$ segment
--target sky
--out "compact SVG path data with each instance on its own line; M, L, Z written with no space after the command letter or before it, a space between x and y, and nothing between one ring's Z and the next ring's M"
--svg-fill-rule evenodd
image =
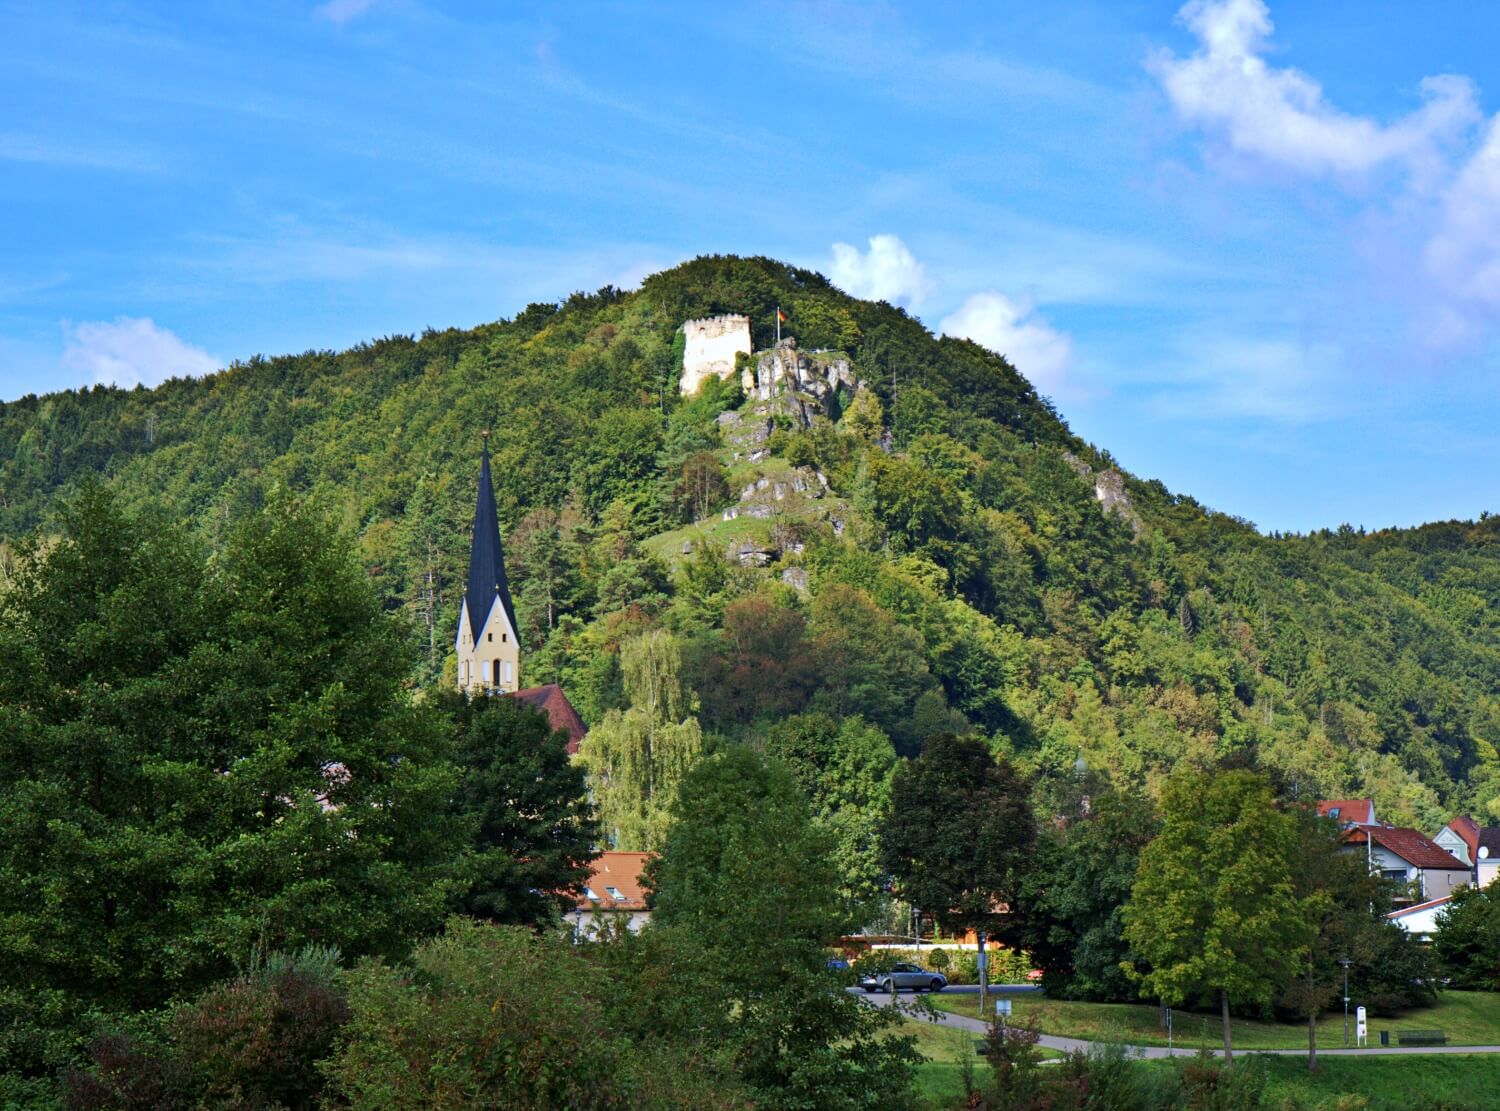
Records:
M1487 4L1220 1L1083 3L450 4L412 1L12 4L0 0L0 399L112 381L125 386L208 372L250 355L345 347L368 338L507 318L530 302L639 279L699 253L765 254L822 271L850 293L900 303L935 331L972 338L1007 355L1080 433L1133 472L1274 531L1406 525L1500 510L1500 54L1500 11Z

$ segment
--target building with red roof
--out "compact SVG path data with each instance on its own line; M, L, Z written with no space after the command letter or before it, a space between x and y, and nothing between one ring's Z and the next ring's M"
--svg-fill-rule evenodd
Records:
M607 851L596 858L582 892L568 916L577 938L584 939L597 936L601 931L625 928L633 932L638 931L649 921L650 915L642 873L651 853Z
M587 732L587 727L561 687L555 683L518 690L512 697L526 703L547 716L554 730L564 732L568 735L567 751L570 756L576 755L582 740Z
M1367 825L1376 824L1374 799L1323 800L1318 802L1317 809L1319 816L1333 819L1346 828L1356 825Z
M1472 868L1477 858L1481 828L1472 817L1461 815L1448 823L1433 837L1433 841Z
M1471 881L1471 870L1460 860L1415 829L1375 825L1358 825L1344 834L1345 851L1358 851L1366 854L1372 872L1401 884L1408 884L1419 896L1417 901L1428 901L1444 897Z

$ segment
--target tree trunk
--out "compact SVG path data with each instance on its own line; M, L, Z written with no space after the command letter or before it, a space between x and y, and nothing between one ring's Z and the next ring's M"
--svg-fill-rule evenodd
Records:
M1232 1062L1232 1046L1229 1005L1227 990L1221 990L1221 1003L1224 1044L1224 1058L1226 1065Z

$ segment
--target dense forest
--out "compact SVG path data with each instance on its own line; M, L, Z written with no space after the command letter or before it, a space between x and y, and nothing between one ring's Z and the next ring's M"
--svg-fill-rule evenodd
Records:
M711 256L650 277L634 293L605 288L475 328L385 338L347 351L247 359L214 376L131 390L97 387L0 404L0 575L19 536L55 530L54 505L98 474L126 507L167 506L213 551L266 501L291 496L335 512L389 610L409 617L412 684L443 680L463 582L481 431L491 429L494 477L523 635L526 682L562 681L591 726L634 705L620 649L646 631L667 633L683 681L675 717L695 717L705 740L752 737L796 714L837 729L876 728L907 755L938 731L976 732L1035 772L1042 792L1068 779L1080 759L1121 786L1156 793L1177 764L1241 762L1265 769L1293 796L1374 795L1383 818L1434 830L1456 810L1500 820L1500 524L1489 518L1368 534L1350 529L1274 537L1148 480L1121 474L1105 450L1082 442L1008 361L969 342L935 337L900 308L848 298L819 275L770 260ZM726 311L750 315L758 350L772 345L778 304L802 351L843 352L863 386L811 421L711 384L695 399L678 397L683 320ZM757 482L788 483L818 475L818 497L788 494L757 514L724 511L755 502ZM753 453L730 434L763 418L769 434Z

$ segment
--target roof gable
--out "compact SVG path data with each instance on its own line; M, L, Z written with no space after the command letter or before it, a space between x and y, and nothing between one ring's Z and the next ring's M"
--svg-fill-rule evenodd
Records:
M1417 830L1405 828L1368 825L1356 827L1345 837L1348 843L1362 843L1368 838L1413 866L1422 869L1469 871L1468 867Z
M519 690L512 696L547 715L553 729L567 733L568 741L566 750L569 755L575 755L587 731L586 726L560 686L555 683Z
M1328 817L1345 824L1367 824L1374 821L1374 799L1362 799L1320 800L1317 805L1317 811L1320 817Z

